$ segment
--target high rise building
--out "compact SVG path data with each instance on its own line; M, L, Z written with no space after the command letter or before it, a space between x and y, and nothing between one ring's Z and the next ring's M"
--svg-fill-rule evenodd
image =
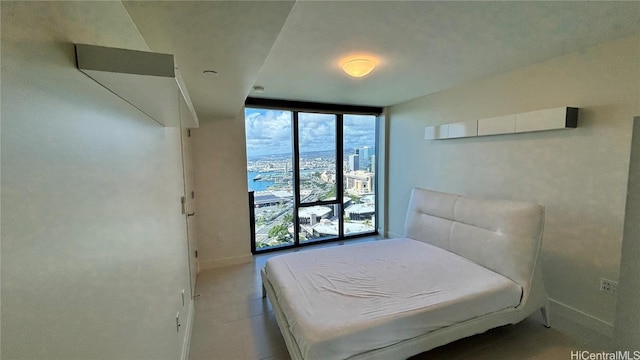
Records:
M349 160L348 167L350 171L355 171L359 170L359 156L356 149L356 153L355 154L349 155Z
M373 173L377 172L376 171L376 167L375 154L373 154L372 156L371 154L369 165L369 171Z
M365 146L361 149L360 154L361 154L366 158L368 159L370 155L370 148L369 146Z
M363 169L367 169L369 165L370 156L370 152L371 148L367 146L365 146L361 148L359 153L360 157L360 168Z

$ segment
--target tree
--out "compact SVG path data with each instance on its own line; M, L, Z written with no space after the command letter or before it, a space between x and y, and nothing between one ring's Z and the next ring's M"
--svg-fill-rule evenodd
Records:
M287 226L282 224L277 224L269 230L268 235L268 237L280 243L282 242L286 242L289 237L289 234Z
M289 213L287 214L285 214L283 218L283 223L288 224L293 222L293 214Z
M327 193L324 195L322 200L334 199L336 196L336 187L334 186L332 186L328 193Z

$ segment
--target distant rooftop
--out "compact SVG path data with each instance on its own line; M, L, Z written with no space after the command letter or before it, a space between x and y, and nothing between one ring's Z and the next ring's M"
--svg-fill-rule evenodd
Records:
M326 215L330 213L332 210L331 208L324 206L314 206L310 207L305 207L300 209L299 212L299 217L307 218L311 218L311 214L315 214L317 216L321 217Z
M288 191L280 190L274 190L270 192L275 196L282 198L293 198L293 193Z
M366 195L361 198L361 201L365 203L375 203L375 195L373 194L369 194L371 195Z
M356 204L352 205L345 209L345 212L349 213L362 214L375 213L375 205L373 204L368 203L366 204Z
M284 201L285 200L281 198L270 194L266 194L264 195L260 195L254 196L254 204L259 205L280 202Z
M322 235L338 235L338 226L337 222L328 222L323 221L313 226L313 229L317 232ZM344 231L345 235L356 233L361 233L373 231L374 229L370 226L358 223L352 223L344 222Z

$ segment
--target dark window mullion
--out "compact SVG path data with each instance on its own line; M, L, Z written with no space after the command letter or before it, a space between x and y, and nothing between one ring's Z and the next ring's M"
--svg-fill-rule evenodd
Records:
M322 200L324 201L320 201L310 202L300 203L299 207L308 207L317 206L330 205L334 205L338 203L338 201L336 200Z
M344 188L343 184L344 178L344 163L343 156L344 152L343 123L343 114L336 114L337 118L336 131L336 199L338 203L339 214L338 238L340 239L344 238Z
M245 101L245 106L272 109L282 109L290 111L336 114L343 113L366 115L378 115L382 113L383 107L336 104L296 101L259 98L248 97Z
M292 122L292 143L293 149L292 178L294 185L294 204L293 208L294 232L294 246L300 245L299 233L300 235L300 224L298 210L301 204L300 193L300 184L299 163L300 159L299 148L298 119L298 111L293 111Z
M380 162L379 153L379 141L380 115L375 117L375 150L374 154L375 158L375 168L370 169L374 172L375 201L374 228L374 232L378 233L377 232L378 223L379 215L379 199L381 195L379 191L379 176L380 174L378 170Z

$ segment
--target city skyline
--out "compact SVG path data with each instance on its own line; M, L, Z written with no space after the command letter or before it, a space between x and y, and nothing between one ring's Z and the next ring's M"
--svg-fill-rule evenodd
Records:
M282 153L260 154L251 156L247 155L248 161L253 161L264 158L269 157L273 159L292 159L292 153L290 149L288 152ZM316 154L308 157L317 157L319 153L326 153L336 151L334 150L322 150L318 151L312 151L300 152L301 158L306 158L301 155ZM361 149L362 147L357 148L345 148L343 152L343 158L346 162L348 155L353 154L356 149ZM375 146L371 145L370 146L364 145L371 149L371 153L369 156L375 154Z

